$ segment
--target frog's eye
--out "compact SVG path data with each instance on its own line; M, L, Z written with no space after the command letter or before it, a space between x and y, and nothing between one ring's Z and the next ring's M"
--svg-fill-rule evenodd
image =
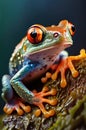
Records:
M31 26L28 31L27 34L27 38L32 44L36 44L40 43L43 39L44 37L44 33L40 26Z
M70 29L71 36L72 34L73 36L75 32L75 28L73 24Z
M75 26L71 23L69 23L69 28L71 35L74 35L75 31Z

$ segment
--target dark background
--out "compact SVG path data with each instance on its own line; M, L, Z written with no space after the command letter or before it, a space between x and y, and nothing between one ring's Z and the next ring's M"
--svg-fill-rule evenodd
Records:
M28 27L32 25L32 24L39 23L45 26L51 25L53 24L57 24L60 20L65 19L69 20L70 21L75 25L76 29L76 33L74 37L73 36L74 44L71 48L69 48L67 49L70 55L74 55L78 54L81 48L85 48L86 50L86 4L85 0L0 0L0 81L3 74L8 73L8 64L10 56L13 51L15 46L26 34ZM4 104L4 103L0 97L0 111L2 111L2 107ZM1 92L1 87L2 89L1 82L0 83L0 94Z

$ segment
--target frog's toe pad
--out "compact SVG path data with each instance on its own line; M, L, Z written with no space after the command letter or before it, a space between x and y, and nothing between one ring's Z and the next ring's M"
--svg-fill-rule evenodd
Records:
M36 116L39 116L41 113L42 112L46 118L47 118L54 115L56 113L54 112L56 111L52 110L47 111L44 106L43 103L47 103L53 106L57 104L57 99L56 98L54 99L48 99L43 97L47 96L51 96L49 95L53 96L56 95L57 91L55 88L53 88L50 90L49 91L48 87L44 87L41 92L37 93L38 92L32 92L34 93L33 104L39 107L41 109L36 110L35 113Z
M26 106L26 105L19 101L16 102L18 103L7 103L4 107L3 109L5 113L9 115L12 114L13 111L16 111L18 115L23 115L25 111L27 113L31 111L31 107L30 106Z
M50 111L46 111L42 114L44 114L44 117L49 118L50 116L54 116L55 114L55 110L48 110ZM40 116L41 112L40 108L39 110L38 108L34 113L34 114L36 117Z

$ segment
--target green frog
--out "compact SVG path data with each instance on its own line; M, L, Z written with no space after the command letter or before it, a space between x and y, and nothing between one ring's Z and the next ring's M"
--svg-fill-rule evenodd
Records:
M10 114L14 111L17 111L18 115L23 115L24 112L30 112L31 110L30 104L32 104L40 108L45 117L49 117L54 115L54 110L51 110L47 111L44 106L43 103L47 103L51 105L55 105L57 104L57 100L55 99L47 99L46 95L47 96L52 95L50 96L56 95L56 90L52 88L51 90L47 90L49 89L46 87L43 88L41 92L31 91L27 88L25 84L28 83L29 89L30 87L29 85L31 81L40 77L49 70L49 69L55 62L57 59L59 62L60 57L63 57L63 59L66 55L64 51L63 50L68 47L69 47L73 44L72 35L74 34L75 30L75 26L66 20L62 20L58 25L54 25L47 27L37 24L33 25L28 29L27 34L22 40L16 47L10 59L9 64L9 75L4 75L2 79L2 86L3 84L2 93L2 97L6 103L6 106L5 104L4 109L5 113ZM25 103L28 103L28 105L25 105ZM17 93L18 97L16 95ZM61 67L60 70L62 67L61 65Z

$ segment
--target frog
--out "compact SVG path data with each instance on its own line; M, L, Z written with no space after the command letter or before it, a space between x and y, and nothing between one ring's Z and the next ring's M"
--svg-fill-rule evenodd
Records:
M74 25L67 20L60 20L59 24L46 27L43 27L45 26L39 24L35 24L29 27L29 28L26 35L21 41L15 48L9 61L9 75L5 74L2 78L2 86L3 86L1 95L3 99L6 103L3 109L6 114L11 114L15 111L16 111L18 115L22 115L25 113L23 112L28 113L32 110L30 105L34 105L38 107L45 117L50 117L54 115L54 110L46 110L44 104L42 103L47 103L53 106L57 104L57 99L47 99L47 96L53 96L57 94L56 89L52 88L50 91L47 87L45 87L39 92L35 91L31 91L29 85L32 80L33 83L35 79L39 78L50 69L50 67L54 64L56 60L59 61L61 57L63 58L67 56L67 53L64 52L65 49L73 45L72 35L73 36L75 32L75 28ZM28 88L25 84L27 83L29 87ZM63 67L62 65L61 68Z

